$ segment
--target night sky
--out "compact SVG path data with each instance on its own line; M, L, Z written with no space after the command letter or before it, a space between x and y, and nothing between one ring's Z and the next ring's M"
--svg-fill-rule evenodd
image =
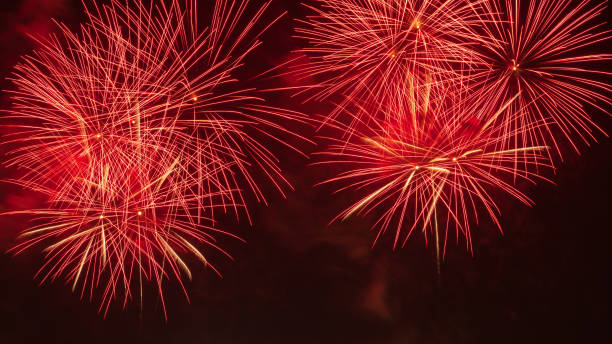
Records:
M600 134L599 140L579 156L568 151L553 178L556 185L544 183L523 188L536 204L532 209L513 199L499 199L503 236L489 220L473 227L474 256L462 245L450 244L439 277L436 272L435 247L416 234L403 249L393 251L388 237L371 249L376 233L369 230L375 217L354 218L327 226L329 221L348 204L352 194L333 195L331 187L312 187L326 176L326 168L310 166L311 161L285 150L278 153L285 175L295 188L286 199L270 191L269 206L252 204L253 225L227 217L219 226L244 238L247 244L232 239L221 244L234 255L235 261L218 257L215 262L223 278L191 261L193 281L186 283L190 304L175 284L166 283L167 324L153 289L145 293L142 309L135 299L124 309L115 301L105 320L97 311L99 303L79 299L62 280L41 286L32 278L43 261L39 250L30 250L21 255L0 254L0 342L9 343L610 343L611 293L610 273L612 166L612 140ZM52 18L76 28L83 15L79 0L10 0L0 4L0 65L2 90L12 88L7 78L18 58L36 46L25 34L47 34L55 31ZM289 13L263 36L264 45L249 60L256 70L265 70L286 59L290 52L304 43L291 37L295 19L309 13L295 1L277 1L268 13L271 18L286 9ZM41 201L15 186L0 183L0 212L35 205ZM22 218L0 217L0 251L6 252L25 225ZM323 113L330 108L317 104L302 105L283 94L273 97L272 104L289 107L311 114ZM601 127L612 133L612 117L592 112ZM16 171L2 167L0 179L16 176ZM284 80L263 80L264 87L283 85ZM5 93L0 97L3 109L11 105ZM5 160L7 145L0 145L0 162ZM312 129L304 128L304 135L315 135ZM317 148L303 145L306 153ZM0 136L9 129L0 128Z

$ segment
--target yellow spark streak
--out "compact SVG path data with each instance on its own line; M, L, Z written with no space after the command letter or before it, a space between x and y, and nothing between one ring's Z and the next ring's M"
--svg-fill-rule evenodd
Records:
M451 171L447 169L440 167L432 166L428 166L427 169L439 172L441 172L449 174L451 173Z
M396 183L402 176L400 176L377 190L364 199L354 206L351 209L341 220L345 220L370 201L388 188L392 185Z
M164 174L147 185L145 186L140 190L130 196L129 199L133 198L147 189L159 182L159 184L156 189L157 192L165 180L172 172L176 166L180 159L180 156L176 158L172 164Z
M108 183L109 171L110 167L109 164L105 164L104 172L102 182L101 188L102 190L106 190L106 186Z
M511 104L520 94L521 93L520 91L511 99L501 108L489 119L481 129L479 133L480 134L496 120Z
M482 152L482 149L474 149L476 150L472 150L465 152L462 156L461 154L461 158L467 157L467 156L478 153Z
M409 177L406 181L402 189L402 194L403 194L412 180L416 172L416 168L415 170L413 170Z
M86 131L84 119L80 116L78 116L77 119L79 126L80 132L84 142L84 150L80 155L80 156L84 156L85 155L89 156L90 147L89 145L87 131Z
M103 265L105 265L106 261L107 254L106 251L106 243L104 227L105 226L101 225L101 230L102 248L102 257Z
M432 85L431 84L431 77L429 72L428 71L425 75L426 81L425 79L426 84L425 97L424 96L423 113L427 113L429 106L431 90Z
M80 177L76 177L75 179L80 180L86 183L94 186L98 188L101 188L101 185L85 178Z
M93 238L94 237L92 237L89 242L87 247L84 253L80 263L79 268L75 277L74 280L72 288L72 292L74 292L77 283L88 254L92 244Z
M181 236L177 234L175 234L193 253L206 265L208 265L208 262L202 253L194 246L188 241Z
M179 156L177 157L176 157L172 164L164 174L157 180L152 183L154 183L157 181L159 181L159 183L156 189L157 192L161 186L166 179L171 174L178 163L181 157Z
M45 231L63 227L68 226L74 224L72 223L63 223L65 224L60 224L52 226L49 226L42 228L25 232L19 235L19 238L21 238L39 233Z
M437 204L437 201L441 193L442 189L444 185L444 182L442 182L439 187L435 195L431 206L429 210L425 220L423 224L423 232L425 232L426 226L427 224L430 220L431 216L434 211Z
M442 157L440 158L435 158L431 160L430 159L430 163L440 162L444 161L448 161L449 159L450 158Z
M414 128L418 128L417 121L416 106L416 102L414 86L413 82L414 82L412 78L410 78L409 85L409 95L410 107L412 118L413 126Z
M527 147L514 149L499 151L491 152L482 154L483 156L500 155L508 153L514 153L528 151L545 150L550 148L547 146L535 146L533 147Z
M396 156L396 157L400 157L399 155L382 144L372 139L366 137L362 140L374 146L384 150L390 154Z
M78 238L88 234L95 230L96 230L102 226L97 226L88 230L75 234L64 239L56 243L49 246L42 251L46 252L54 249L62 245L67 242Z
M172 248L162 237L157 234L156 234L158 238L164 247L164 248L177 262L187 275L190 280L192 279L192 275L189 269L182 259L179 256Z

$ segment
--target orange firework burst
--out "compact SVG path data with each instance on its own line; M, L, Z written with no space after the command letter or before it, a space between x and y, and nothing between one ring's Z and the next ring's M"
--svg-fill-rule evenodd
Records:
M60 35L41 40L41 48L18 65L12 79L18 90L12 91L14 106L7 116L14 130L9 144L16 146L8 163L25 171L15 182L50 197L50 209L28 211L43 221L23 234L29 240L17 247L17 251L42 241L55 241L45 249L48 256L43 279L55 279L63 274L76 286L95 288L106 280L103 305L109 303L120 284L126 291L125 300L129 300L132 277L135 273L157 283L162 296L162 279L173 276L181 281L181 273L192 276L180 254L190 252L207 264L205 256L198 248L202 243L214 246L215 210L232 211L238 216L242 208L250 219L245 200L247 192L263 203L266 199L255 174L262 174L281 192L290 185L283 177L272 152L257 136L287 144L272 133L291 133L280 124L285 120L302 121L302 116L290 111L266 106L258 91L239 85L235 75L247 55L258 46L261 32L255 30L270 2L255 8L252 16L246 14L250 1L215 0L210 25L204 31L199 27L195 0L170 0L148 7L138 0L125 2L112 0L108 6L87 8L88 21L77 35L59 23Z
M328 139L333 141L329 149L321 154L324 159L321 164L340 164L344 171L323 183L345 183L341 190L354 190L363 193L363 197L340 214L336 219L345 219L354 214L367 214L376 210L382 214L374 226L380 230L377 239L391 227L395 228L394 248L402 241L402 246L415 229L421 229L424 234L435 233L436 245L439 239L438 222L442 222L445 247L449 229L455 229L458 235L465 236L467 245L471 249L470 223L478 223L478 213L484 210L501 230L498 219L499 211L492 192L502 192L513 197L526 204L531 204L531 200L513 185L513 179L519 178L530 181L539 177L527 170L520 170L515 167L518 158L523 162L544 164L542 153L547 147L519 147L501 150L497 148L500 141L505 140L508 134L491 125L499 115L507 109L511 102L491 114L489 108L467 103L461 93L451 90L432 103L428 92L409 86L405 91L398 91L395 98L387 104L381 106L385 120L370 119L368 123L361 122L361 126L350 140ZM340 130L346 130L343 125L338 125Z
M514 144L527 145L550 145L561 158L560 140L565 140L578 152L577 141L589 142L596 139L597 132L603 133L588 113L590 108L606 111L602 106L611 104L610 96L612 89L604 79L611 74L597 68L598 64L607 63L612 59L610 54L593 52L593 46L610 39L610 32L602 29L602 24L597 21L606 7L605 2L585 0L572 1L560 0L531 1L524 7L519 0L491 0L486 2L486 11L483 17L483 35L490 37L478 52L485 62L472 76L477 81L472 88L482 88L482 93L477 92L481 98L502 104L519 92L518 98L510 107L507 116L501 116L499 125L510 131L528 127L518 136L513 138L514 142L503 142L506 147ZM547 125L532 126L537 122L543 122Z
M439 87L461 82L464 77L462 70L469 67L477 57L471 47L482 42L476 30L480 24L480 18L476 10L482 6L483 1L401 0L318 0L319 6L308 6L315 14L302 22L303 26L296 30L299 37L308 41L310 46L301 50L311 59L310 63L301 65L294 71L297 76L317 76L322 81L306 88L317 90L313 98L320 100L336 95L345 96L344 100L328 118L332 119L340 113L345 105L356 100L366 105L384 103L384 98L393 93L398 84L404 84L407 80L427 73Z

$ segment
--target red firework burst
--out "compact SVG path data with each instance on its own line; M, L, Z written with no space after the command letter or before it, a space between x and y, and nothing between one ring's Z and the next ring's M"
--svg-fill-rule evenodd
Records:
M313 98L320 100L336 95L344 95L344 100L328 118L333 119L341 112L344 106L356 100L368 106L385 102L385 97L394 94L394 89L408 80L427 73L438 87L442 88L449 84L461 82L464 77L462 71L470 66L476 57L471 46L480 44L481 38L477 31L481 21L477 11L484 1L400 0L318 0L319 6L308 6L315 14L302 22L303 27L296 29L299 37L308 41L310 46L302 50L311 59L311 63L299 65L294 72L299 76L318 76L321 82L305 87L316 90ZM362 115L354 114L356 120Z
M606 6L604 2L585 0L572 1L554 0L530 1L523 8L518 0L490 0L485 3L486 12L483 16L483 35L491 38L478 51L485 63L472 75L477 82L471 87L482 89L477 97L502 104L519 93L506 115L500 117L499 125L510 131L526 128L519 136L513 138L514 142L504 142L503 145L550 145L561 158L560 140L566 140L578 152L577 141L589 142L596 139L597 132L604 133L591 118L587 105L607 112L602 106L611 104L610 96L612 89L603 79L611 73L597 69L598 65L607 63L612 58L610 54L593 52L593 46L612 38L610 31L604 30L598 20ZM545 123L545 125L532 125L535 123Z
M321 153L323 160L319 163L339 165L344 171L323 183L344 183L340 190L352 190L363 193L363 197L333 219L345 219L354 214L382 213L372 228L378 228L378 238L393 226L395 233L394 246L405 243L415 229L421 229L425 236L434 233L438 250L439 222L444 235L444 249L450 228L466 238L466 244L471 250L470 224L479 222L479 213L484 211L501 230L494 193L500 191L530 206L531 200L513 185L513 179L519 178L530 181L541 177L527 170L517 170L517 160L527 166L532 163L545 164L542 154L546 147L518 147L500 150L499 142L507 139L507 135L520 133L506 133L492 125L495 119L508 108L511 102L491 114L491 108L467 103L462 93L452 89L432 103L429 93L414 87L409 87L402 91L397 91L394 100L380 107L385 114L381 116L373 115L368 122L361 122L356 134L349 140L328 138L332 143L327 151ZM346 125L337 125L338 129L345 131ZM375 120L382 116L386 120Z
M102 288L101 311L107 312L111 301L117 297L117 290L126 290L123 299L124 306L133 294L132 281L138 281L142 292L142 280L155 282L165 311L162 282L174 276L187 295L182 280L185 276L191 279L191 272L183 257L185 253L190 253L218 273L217 269L210 265L202 248L213 248L228 256L216 243L215 233L238 238L229 233L215 229L211 208L218 206L207 201L228 196L224 194L193 192L194 185L185 164L185 159L166 138L144 136L136 154L132 142L106 147L104 157L88 168L75 168L71 173L71 180L62 180L60 184L38 185L34 189L50 198L50 207L42 209L31 209L17 213L33 214L35 224L20 235L24 241L12 249L16 254L40 243L47 243L45 250L46 262L37 273L42 282L64 277L71 282L73 291L81 284L81 298L89 287L90 301L96 288Z
M259 202L266 200L254 173L265 175L281 193L289 184L282 176L275 157L257 136L287 144L272 133L291 133L280 124L285 120L302 121L301 115L290 111L266 106L259 93L238 83L235 74L247 55L260 45L257 26L270 2L257 8L252 16L245 16L250 1L215 1L210 25L205 31L199 27L195 1L166 0L147 8L140 0L125 2L112 0L108 6L87 8L88 22L82 26L80 36L59 23L60 35L40 40L41 48L18 65L12 79L18 89L13 92L14 106L7 117L15 131L9 144L16 146L8 163L25 171L16 183L50 196L50 208L27 212L39 216L41 222L23 234L30 239L16 248L17 252L41 241L55 240L46 250L48 261L40 272L45 280L65 275L75 288L81 277L83 290L89 285L92 289L106 282L103 299L107 309L120 284L126 289L125 302L130 298L132 277L135 273L157 283L162 300L162 279L173 276L181 281L181 270L190 278L190 272L179 254L189 251L206 263L205 255L197 248L203 243L214 246L214 210L233 210L237 217L241 208L248 214L244 194L249 191Z
M337 95L343 97L336 109L321 121L340 131L322 163L344 164L346 171L326 182L348 182L344 188L367 190L367 195L339 216L345 218L355 213L365 213L387 206L377 224L381 234L396 222L395 246L406 229L406 238L419 226L426 233L435 226L431 219L445 218L446 234L450 226L466 236L469 245L469 222L478 220L478 209L484 209L499 227L498 210L490 190L498 189L528 204L530 200L513 185L517 178L531 180L540 173L540 168L553 167L549 145L560 154L559 137L565 138L577 149L572 136L577 135L587 143L600 129L587 113L589 106L605 111L604 106L610 104L610 85L600 79L610 74L592 66L610 60L611 54L591 53L593 46L611 37L596 21L606 5L585 0L564 2L559 0L529 1L525 9L519 8L520 0L452 1L416 1L320 0L321 5L297 33L311 43L303 50L313 61L296 69L298 74L319 76L324 82L304 87L318 90L313 97L318 100Z

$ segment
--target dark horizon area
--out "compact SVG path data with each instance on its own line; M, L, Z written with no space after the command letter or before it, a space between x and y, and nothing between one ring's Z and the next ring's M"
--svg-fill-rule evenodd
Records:
M239 343L445 343L611 343L612 295L610 246L612 205L612 139L599 134L598 142L583 148L581 155L568 151L554 174L547 175L556 185L543 182L521 189L536 202L532 209L511 198L499 199L503 236L486 216L479 226L473 225L473 257L461 240L458 246L451 239L438 277L434 246L416 233L401 250L392 251L389 235L372 248L376 233L369 230L375 217L354 217L342 223L327 223L350 203L351 193L332 194L333 188L312 186L327 176L325 167L309 166L310 160L281 150L278 156L285 175L295 188L284 200L278 193L268 192L269 206L254 203L251 208L254 226L230 217L221 221L220 226L248 241L226 240L222 244L236 260L216 257L215 264L223 279L193 259L189 261L194 280L186 282L190 303L175 283L164 285L168 319L165 323L159 300L153 289L145 291L142 309L135 296L123 311L121 301L114 301L105 319L98 311L99 298L81 300L62 279L42 285L33 277L43 263L43 254L35 248L15 257L5 251L16 243L16 236L25 226L23 218L0 216L0 341L4 343ZM84 15L79 0L18 0L0 5L0 37L3 48L0 59L2 91L13 87L7 78L20 57L37 47L26 33L46 34L56 32L52 18L76 30ZM296 20L310 13L298 1L276 0L269 11L269 19L286 9L290 12L262 36L263 44L247 61L264 70L281 61L304 42L291 37ZM38 202L28 191L0 182L0 213ZM271 103L315 115L327 109L317 103L295 104L287 95L272 98ZM605 131L612 133L612 117L594 111L592 115ZM17 171L1 166L0 180L14 176ZM11 105L5 92L0 97L4 109ZM6 159L6 145L0 145L0 162ZM8 129L0 127L0 141ZM266 80L271 86L279 82ZM304 146L309 153L315 148Z

